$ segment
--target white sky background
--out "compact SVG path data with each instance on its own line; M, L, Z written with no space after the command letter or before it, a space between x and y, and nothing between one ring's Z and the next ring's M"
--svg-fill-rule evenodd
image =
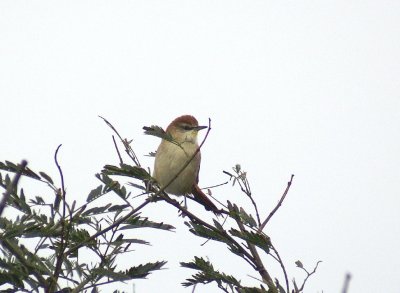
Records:
M291 174L295 174L294 184L285 202L266 229L284 260L290 275L302 280L303 274L293 265L298 258L311 270L318 259L323 261L317 273L308 282L305 292L340 292L346 271L353 274L349 292L400 292L398 281L400 273L400 196L400 1L351 1L40 1L0 1L0 106L2 118L0 159L17 162L26 157L32 169L45 171L57 179L53 155L58 144L62 143L60 157L70 198L84 201L89 191L100 183L92 176L106 164L118 164L110 130L96 115L102 115L114 124L123 136L134 139L133 145L143 165L152 167L153 160L143 155L155 150L159 142L156 138L143 135L142 126L156 124L165 127L176 116L189 113L195 115L202 125L212 118L212 130L204 147L200 183L202 187L222 183L228 178L221 172L238 163L246 170L263 218L270 212L280 197ZM190 261L194 255L208 256L217 268L236 275L247 285L255 282L245 274L255 275L246 264L230 255L222 245L209 244L204 247L191 235L171 208L158 204L147 211L148 216L177 226L177 233L157 231L136 231L134 235L152 241L152 247L138 247L136 255L120 260L124 267L162 259L169 260L168 270L155 272L145 281L136 281L136 292L192 292L178 285L193 272L179 268L179 261ZM236 188L225 186L212 192L223 201L235 201L250 209L250 204ZM219 292L214 286L198 287L196 292ZM132 291L132 283L103 290L120 289ZM283 281L279 269L273 265L273 273Z

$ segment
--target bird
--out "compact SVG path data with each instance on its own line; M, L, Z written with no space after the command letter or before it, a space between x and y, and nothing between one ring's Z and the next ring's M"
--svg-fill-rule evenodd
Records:
M201 155L200 151L197 153L186 167L171 183L171 181L188 161L195 153L199 147L197 137L200 130L207 128L207 126L199 126L197 119L191 115L184 115L176 118L170 123L166 130L167 135L170 135L171 140L163 138L156 152L154 164L153 178L157 181L161 188L165 188L164 191L170 194L180 196L193 195L193 199L204 206L206 210L210 210L216 213L219 211L212 201L206 196L198 186L200 165L201 161Z

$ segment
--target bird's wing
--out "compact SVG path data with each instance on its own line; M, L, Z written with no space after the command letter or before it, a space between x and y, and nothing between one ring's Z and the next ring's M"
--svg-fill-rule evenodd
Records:
M199 166L196 178L196 184L198 184L199 180L199 174L201 163L201 154L200 152L196 155L198 155L199 161Z

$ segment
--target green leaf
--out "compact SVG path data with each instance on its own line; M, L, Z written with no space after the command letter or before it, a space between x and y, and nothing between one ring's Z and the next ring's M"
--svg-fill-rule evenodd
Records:
M139 228L152 228L170 231L174 230L175 228L174 226L167 224L162 223L164 222L155 222L148 220L148 218L141 217L135 216L133 216L122 223L127 224L119 229L122 230L132 229Z
M241 287L240 282L235 278L233 276L222 273L214 269L213 265L208 261L202 258L195 256L194 261L187 263L181 261L180 266L200 271L193 275L192 274L192 278L186 279L186 282L181 283L185 287L192 286L196 284L206 284L215 281L219 286L223 283L228 285L237 287Z
M83 216L95 215L104 213L112 204L107 204L107 205L100 207L95 207L87 210L82 213L82 217Z
M149 180L152 178L150 174L144 169L140 167L127 165L128 164L121 164L121 166L119 167L111 165L106 165L103 167L104 169L102 172L107 175L112 175L125 176L135 178L141 180Z
M1 162L0 163L0 169L6 171L14 173L16 173L20 172L20 166L8 161L5 161L5 164ZM26 166L22 173L22 175L38 180L42 179L41 178L40 176L27 167Z
M128 207L130 206L128 204L124 204L122 205L115 205L111 206L108 210L108 212L121 211L122 211Z
M125 271L125 274L131 278L131 279L136 278L134 279L141 278L145 278L152 271L159 270L168 262L164 261L159 261L152 263L150 262L143 265L142 264L138 266L129 268L129 269Z
M70 238L71 242L75 245L75 244L86 243L86 246L93 247L95 247L97 243L96 244L96 239L94 239L88 240L90 239L90 235L88 231L84 229L75 229L70 232Z
M240 208L240 210L239 215L244 224L252 228L257 227L257 223L256 221L251 214L247 214L245 210L242 208Z
M102 190L103 186L101 185L99 185L99 186L92 190L91 191L88 196L86 202L88 203L94 200L100 196L101 196L102 192Z
M117 181L112 179L107 175L103 173L101 174L96 174L96 176L99 180L105 184L104 188L103 189L103 193L100 195L103 195L109 192L109 191L113 191L122 198L125 199L129 196L129 194L127 195L125 187L121 187L121 184Z
M146 187L140 185L130 182L127 183L127 184L140 190L146 191Z
M238 237L253 244L262 249L267 253L269 253L270 245L271 247L271 242L269 237L263 234L250 231L240 231L233 228L229 230L230 234L236 237Z
M219 230L222 231L224 231L224 228L223 227L217 220L213 219L214 226Z
M7 205L11 206L19 210L25 214L31 214L31 209L27 203L26 202L25 193L24 195L24 191L21 187L20 193L18 196L17 191L16 189L15 192L11 194L12 195L8 198ZM7 174L6 179L8 176Z
M129 239L117 239L114 241L110 243L113 245L117 245L125 243L131 244L133 243L146 245L150 245L150 242L144 241L146 240L136 239L131 238Z
M36 200L30 200L30 202L36 205L44 205L46 204L42 197L38 196L35 197Z
M39 172L40 176L48 182L52 184L54 184L53 181L50 176L43 172Z
M125 271L119 271L117 272L110 269L105 268L105 267L93 269L91 273L99 277L106 277L111 279L114 281L125 281L133 279L140 279L144 278L153 271L161 269L166 263L165 261L156 261L158 262L142 264L132 267Z
M243 287L239 289L238 290L239 293L268 293L271 291L268 291L261 286L263 288L249 287ZM279 292L282 293L286 293L284 292Z
M217 231L210 229L207 227L191 222L186 222L186 225L189 226L190 230L189 231L195 235L208 239L212 239L221 242L226 243L230 246L230 240L225 237L223 233L220 233Z
M147 135L155 136L169 141L173 139L171 135L163 130L164 129L156 125L149 126L151 127L145 126L143 127L144 133Z

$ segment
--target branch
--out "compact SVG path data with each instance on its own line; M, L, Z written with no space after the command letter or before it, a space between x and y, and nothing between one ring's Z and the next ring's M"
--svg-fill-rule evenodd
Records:
M253 261L256 267L256 269L260 274L263 280L268 286L268 287L271 291L271 293L278 293L278 291L271 277L268 272L265 268L254 244L253 244L248 241L246 241L248 247L253 257ZM242 233L243 232L245 231L245 228L243 224L240 220L240 218L235 217L235 219Z
M282 196L276 207L273 209L266 219L259 228L259 231L262 231L265 227L269 221L279 208L282 204L291 186L294 176L292 173L290 181L287 183L287 187Z
M59 274L60 276L63 261L64 253L66 247L65 230L65 224L66 204L66 200L65 195L66 197L64 178L62 170L60 165L58 161L58 154L59 150L62 145L60 144L57 148L54 156L54 160L60 175L61 181L61 197L63 204L62 218L60 219L61 223L61 233L60 248L58 252L54 273L51 279L48 293L54 291L57 285Z
M125 151L135 164L135 165L140 167L141 166L139 161L137 157L127 140L122 139L122 138L118 132L112 124L107 120L101 116L97 116L104 120L105 123L115 132L122 143L125 147Z
M177 208L183 215L188 217L192 222L198 223L203 226L219 234L228 240L235 245L236 248L242 253L244 257L243 258L254 268L252 269L256 269L256 267L252 262L252 255L247 252L235 239L226 232L218 229L213 226L202 220L192 213L185 207L181 205L175 200L167 196L166 196L162 198L165 199L163 200L170 204Z
M318 267L318 265L323 261L318 261L316 264L316 265L311 273L307 272L309 271L305 269L301 263L302 262L296 262L297 266L302 269L307 273L307 275L304 281L303 282L302 286L298 290L298 292L300 292L304 290L304 287L309 277L315 273Z
M271 248L275 253L277 257L277 260L281 267L284 274L286 286L286 292L290 293L289 292L289 282L286 270L283 262L278 252L275 247L271 244Z
M349 273L347 273L345 277L344 285L343 286L342 293L347 293L348 291L349 284L351 279L351 274Z
M123 164L123 161L117 145L114 135L112 135L113 142L119 158L120 162L120 164Z
M0 217L7 203L7 201L14 189L16 189L20 178L23 172L27 165L27 161L26 160L22 160L21 164L18 166L20 167L18 171L15 175L11 183L7 188L5 192L3 193L3 197L0 203Z

